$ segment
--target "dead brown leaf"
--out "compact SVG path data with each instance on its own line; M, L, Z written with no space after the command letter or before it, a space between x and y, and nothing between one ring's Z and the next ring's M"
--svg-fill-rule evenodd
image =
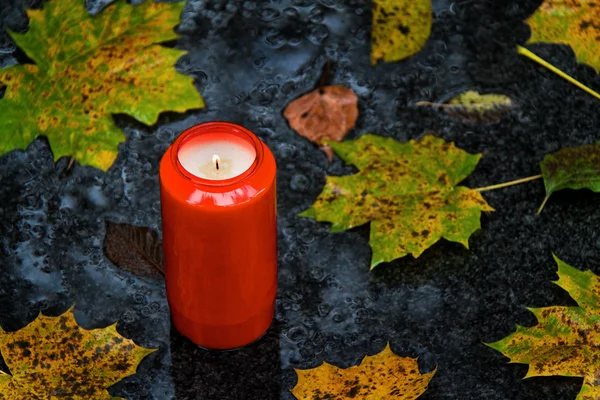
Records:
M142 227L125 224L115 223L106 220L106 235L104 241L104 251L109 260L115 265L136 275L146 277L157 279L162 279L164 274L162 244L156 232L146 227Z
M341 141L344 137L355 125L358 114L358 98L352 90L341 86L325 86L302 96L289 104L284 111L284 115L292 128L304 137L319 145L323 145L325 140Z

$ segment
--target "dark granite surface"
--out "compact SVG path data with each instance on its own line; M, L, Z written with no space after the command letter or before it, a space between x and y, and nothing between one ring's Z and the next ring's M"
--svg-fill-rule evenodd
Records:
M527 366L509 365L502 355L482 345L512 333L516 324L531 325L535 319L524 307L574 304L567 294L549 281L556 279L552 252L576 267L600 272L600 196L587 191L566 191L553 195L541 216L534 216L544 194L541 180L484 194L496 212L482 218L482 229L471 236L470 250L442 240L416 260L408 257L369 270L368 226L330 235L327 225L295 216L319 195L326 176L353 172L338 159L329 166L323 153L291 130L281 114L287 102L314 88L326 59L334 61L333 83L350 86L360 97L360 118L350 138L369 132L405 140L432 132L468 151L485 155L465 186L478 187L537 174L542 156L561 147L595 142L600 121L599 101L515 53L515 44L526 42L530 31L523 21L541 1L434 1L435 17L432 36L422 52L404 62L369 66L370 2L365 0L188 1L180 29L183 37L172 45L191 51L178 62L177 69L192 76L208 107L181 115L166 113L155 127L147 127L126 116L114 116L127 136L115 163L107 173L78 165L66 175L67 159L54 163L46 139L36 139L26 151L13 151L0 158L0 325L9 331L23 327L40 312L57 316L75 302L75 317L84 328L103 327L118 320L118 331L146 347L160 348L142 362L136 374L112 386L111 394L132 399L292 399L289 390L297 383L293 368L313 368L326 361L344 368L358 363L364 355L380 352L388 340L396 354L419 357L422 372L439 368L422 400L575 399L582 379L553 377L522 380ZM171 328L163 283L139 278L117 269L103 256L104 219L152 227L160 231L158 161L176 135L195 123L221 119L242 124L257 133L273 151L278 163L279 256L280 270L276 320L266 336L251 346L234 352L212 353L197 348ZM498 124L468 125L432 110L413 106L418 100L443 101L468 88L504 93L518 101L519 107ZM26 6L40 7L39 0L0 0L0 67L27 60L5 33L6 28L23 31L27 28ZM535 52L592 87L600 89L600 80L591 67L578 65L571 49L560 45L534 45ZM96 13L107 1L87 1L89 10Z

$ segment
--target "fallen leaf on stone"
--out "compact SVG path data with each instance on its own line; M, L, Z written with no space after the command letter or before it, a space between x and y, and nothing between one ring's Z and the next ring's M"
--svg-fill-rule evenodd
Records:
M553 154L546 155L544 159L540 164L546 191L546 196L538 212L539 215L552 193L564 189L589 189L595 192L600 192L600 144L594 144L569 148L565 148Z
M430 106L439 107L447 114L456 118L470 121L476 123L489 123L498 121L511 112L514 106L512 100L508 96L496 94L481 94L475 91L468 91L453 98L446 104L433 103L423 101L415 103L418 106Z
M109 260L115 265L136 275L158 279L162 279L164 275L162 243L159 239L157 233L149 228L117 223L106 221L106 233L104 241L104 251Z
M432 24L432 7L431 0L373 0L371 52L371 61L373 65L380 59L386 62L399 61L413 55L421 50L430 36Z
M342 140L345 136L355 125L358 115L358 98L352 90L341 86L325 86L302 96L290 103L284 111L284 115L292 128L302 136L317 144L322 146L325 140L338 141Z
M118 399L111 396L106 389L127 376L134 374L138 365L145 356L156 350L137 346L132 340L122 337L116 330L116 324L103 328L90 330L82 329L77 324L70 308L67 312L57 317L49 317L41 314L32 322L22 329L14 332L5 332L0 328L0 351L11 373L0 372L0 399L5 400L28 399L54 399L61 398L79 400L89 399L102 400Z
M583 385L576 400L596 400L600 398L600 385L598 384L600 333L599 323L600 317L600 278L589 270L584 272L574 268L554 257L558 265L559 280L554 282L569 293L579 306L555 306L529 309L536 317L538 324L531 327L517 326L516 332L497 342L487 345L508 357L511 363L529 364L529 369L525 378L544 376L558 376L583 377Z
M526 21L531 28L531 37L528 43L547 42L565 44L571 46L579 62L592 66L596 72L600 72L600 28L600 2L589 0L545 0L542 4L530 18Z
M482 211L494 211L477 191L457 185L471 173L482 155L471 155L442 140L429 135L418 141L412 140L407 143L401 143L393 139L367 134L356 140L329 144L342 159L360 170L357 174L338 177L328 176L324 189L311 208L299 215L333 223L330 230L335 233L371 222L370 244L373 250L371 270L377 265L410 254L417 257L441 238L460 243L468 248L468 237L480 227L480 215Z
M307 370L295 370L298 376L298 384L290 391L297 399L306 400L345 399L356 399L373 400L392 399L413 400L421 396L425 391L436 370L425 374L420 373L416 359L400 357L393 353L388 343L382 352L373 356L365 356L360 365L342 369L326 363L316 368Z
M155 123L162 111L182 111L203 106L203 101L192 83L193 79L177 72L173 63L186 52L156 44L178 38L173 28L178 24L184 2L174 3L147 1L140 5L132 6L121 0L109 6L93 18L85 9L83 0L74 2L51 0L43 3L42 10L28 10L29 30L24 34L9 32L14 41L35 63L11 66L0 71L0 87L4 83L7 87L4 97L0 101L0 155L14 149L24 149L38 135L46 135L55 158L72 155L83 165L89 165L105 170L111 166L117 155L117 145L126 138L113 121L111 114L120 113L127 114L148 125Z

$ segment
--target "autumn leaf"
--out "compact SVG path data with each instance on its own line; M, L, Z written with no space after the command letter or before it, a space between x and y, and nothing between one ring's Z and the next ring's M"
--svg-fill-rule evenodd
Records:
M447 114L459 119L462 119L477 123L488 123L498 121L508 114L514 106L512 100L508 96L497 94L481 94L476 91L468 91L453 98L446 104L433 103L423 101L415 103L418 106L431 106L440 107Z
M596 192L600 192L600 144L593 144L561 149L560 151L545 156L544 160L540 163L546 191L546 196L538 212L539 215L552 193L564 189L581 189L586 188Z
M600 318L599 306L600 302L600 278L590 271L583 272L568 265L555 256L554 258L558 265L559 280L554 283L566 290L577 303L578 307L568 306L555 306L529 309L536 317L538 324L532 327L517 326L516 332L497 342L488 345L508 357L511 363L529 364L529 369L525 378L544 376L560 376L583 377L583 386L576 400L595 400L600 398L599 372L598 359L600 354L598 350L600 334L598 322Z
M156 123L159 113L167 110L180 112L203 106L203 101L192 83L192 78L178 73L172 65L185 51L162 47L158 43L178 38L173 29L178 23L184 3L148 2L134 7L120 0L93 17L85 10L83 1L74 2L51 0L43 4L43 10L28 10L30 22L28 33L22 34L10 32L11 37L36 64L15 65L0 71L0 86L7 85L5 96L0 101L0 155L14 149L24 149L38 134L47 135L55 159L72 154L80 163L107 170L117 156L117 145L126 138L110 116L115 113L127 114L148 125Z
M574 51L579 62L592 66L596 71L600 73L600 43L598 39L600 35L600 3L594 0L546 0L527 21L531 28L532 35L528 43L546 42L559 43L570 45Z
M325 140L340 141L355 125L358 115L358 98L352 90L341 86L325 86L302 96L290 103L284 111L284 115L292 128L302 136L317 144L323 146Z
M71 309L58 317L49 317L41 314L32 322L23 329L13 332L6 332L0 329L0 350L11 374L0 372L0 400L66 398L75 400L94 399L117 399L110 395L106 389L125 377L135 373L137 366L144 357L156 350L136 346L134 342L119 335L114 324L104 328L90 330L82 329L77 324Z
M330 231L336 232L345 230L371 222L370 244L373 250L371 269L381 263L411 254L416 258L441 238L460 243L468 248L468 237L480 227L480 211L493 211L477 191L457 185L471 173L479 161L480 155L471 155L442 140L429 135L418 141L411 140L407 143L400 143L391 138L385 138L373 135L364 135L356 140L330 144L342 159L358 168L359 172L353 175L337 177L328 176L325 188L312 207L299 215L333 223Z
M125 224L114 223L110 221L106 221L106 233L104 241L104 252L112 263L123 269L140 276L158 279L162 279L164 274L162 244L156 232L146 227L142 227Z
M432 9L431 0L373 0L371 52L371 63L375 64L380 59L386 62L400 61L420 51L430 36L432 24Z
M366 356L359 365L341 369L325 362L317 368L306 370L295 370L298 376L298 384L290 391L298 399L314 400L329 399L357 399L372 400L395 399L409 400L416 399L426 391L428 385L436 370L425 374L420 374L416 359L400 357L393 353L388 343L382 352L373 356Z

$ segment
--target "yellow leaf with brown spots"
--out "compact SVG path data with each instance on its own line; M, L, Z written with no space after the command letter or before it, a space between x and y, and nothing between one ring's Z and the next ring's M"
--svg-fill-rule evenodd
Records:
M456 118L461 119L475 123L489 123L498 121L509 113L514 107L513 101L508 96L497 94L481 94L476 91L467 91L453 98L446 104L435 103L424 101L417 102L416 106L432 106L441 108L446 113Z
M306 370L295 370L298 376L298 383L291 391L296 398L301 400L350 399L379 400L395 399L410 400L416 399L424 393L436 370L425 374L420 374L416 359L400 357L393 353L388 343L382 352L373 356L366 356L359 365L341 369L325 362L317 368Z
M371 52L371 61L373 65L380 59L386 62L400 61L420 51L427 41L430 35L433 21L431 0L373 0Z
M117 399L110 395L106 389L127 376L134 374L139 363L147 355L155 351L137 346L133 341L120 336L116 330L116 324L103 328L88 330L80 328L76 323L72 309L57 317L49 317L41 314L32 322L22 329L12 332L5 332L0 328L0 351L10 371L7 373L0 371L0 399L5 400L28 399L47 399L66 398L74 400L100 399Z
M583 377L583 384L576 400L596 400L600 398L600 277L589 271L581 271L566 264L555 256L558 267L558 281L553 282L569 293L579 306L555 306L530 309L538 321L537 325L530 327L517 326L516 332L497 342L487 345L509 357L511 363L529 364L529 369L525 378L544 376L556 376Z
M130 115L144 124L154 124L162 111L182 112L189 109L203 107L203 101L192 83L192 78L179 73L174 68L174 63L185 51L163 47L158 43L178 38L173 29L178 23L184 3L147 2L136 7L119 0L93 17L84 9L84 1L51 0L44 3L42 10L28 10L30 21L28 33L23 34L9 32L17 44L36 64L16 65L0 70L0 86L7 86L4 97L0 101L0 155L14 149L24 149L37 135L44 135L48 138L55 160L63 156L74 156L80 163L106 170L111 166L118 153L117 146L126 138L113 121L111 114L121 113Z
M596 0L546 0L527 21L531 28L532 34L529 43L544 42L562 43L572 47L579 62L592 66L596 71L600 73L600 3Z
M389 261L411 254L416 258L441 238L460 243L468 248L468 237L480 227L480 215L482 211L494 211L478 192L457 184L466 178L477 165L481 155L472 155L439 138L429 135L418 141L412 140L404 144L393 139L367 134L356 140L329 144L343 160L359 169L357 174L338 177L328 176L324 190L310 209L299 215L332 223L331 232L342 231L371 222L370 244L373 250L371 269L380 263Z

